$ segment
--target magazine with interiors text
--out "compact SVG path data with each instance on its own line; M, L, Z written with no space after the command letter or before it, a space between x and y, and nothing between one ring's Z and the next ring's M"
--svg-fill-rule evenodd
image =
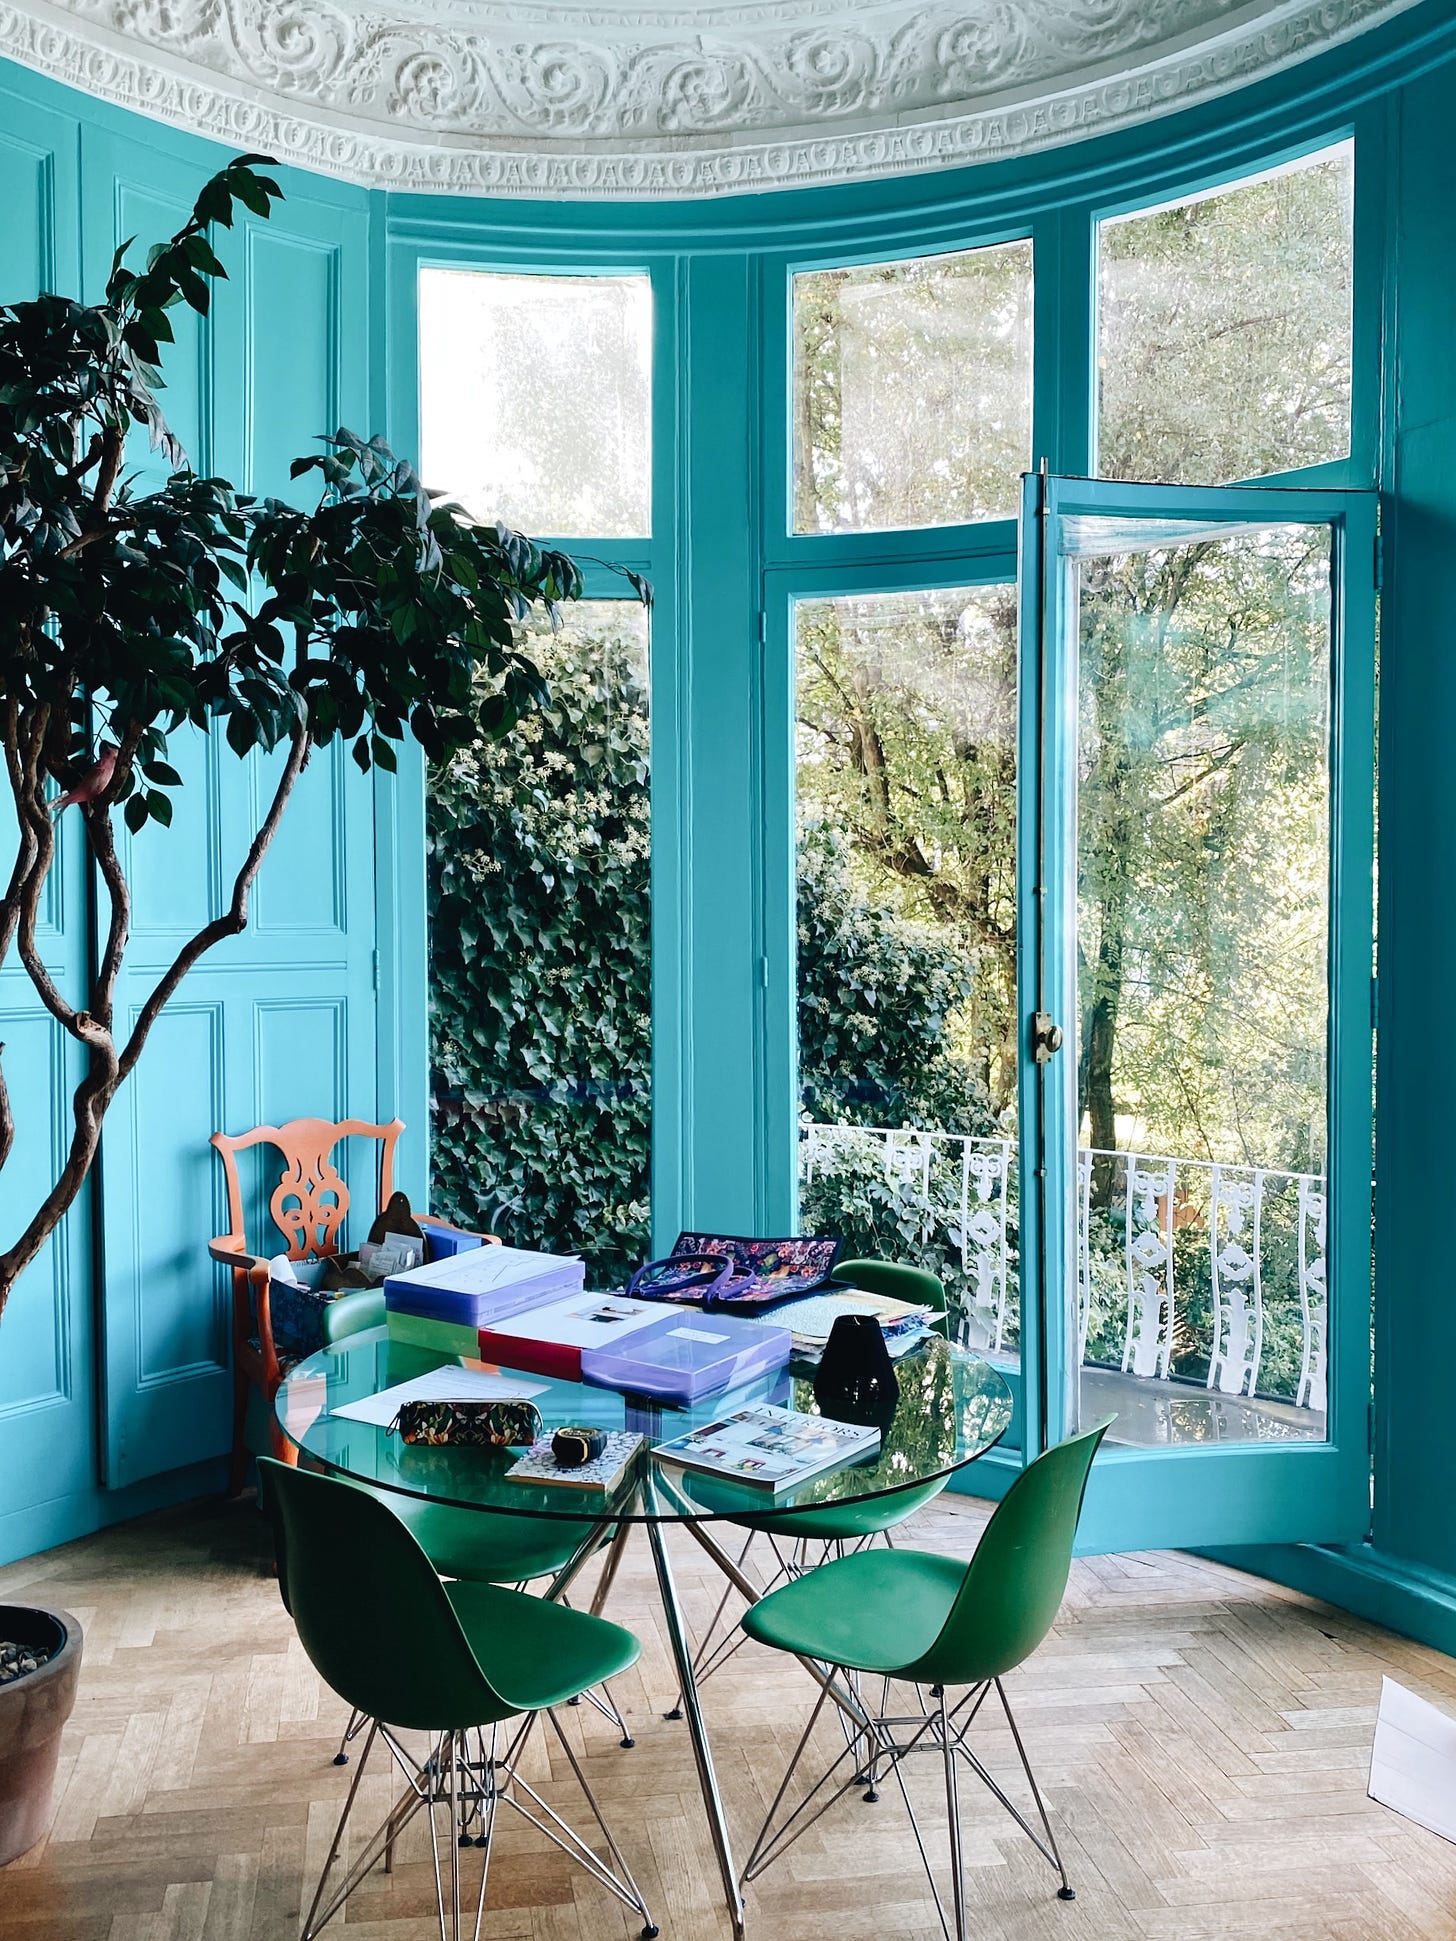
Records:
M768 1404L757 1404L726 1413L707 1425L655 1447L653 1453L663 1461L770 1490L786 1490L878 1451L880 1429L845 1423Z

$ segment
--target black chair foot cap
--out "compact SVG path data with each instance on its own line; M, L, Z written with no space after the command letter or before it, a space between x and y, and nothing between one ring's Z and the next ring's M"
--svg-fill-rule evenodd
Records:
M944 1686L940 1684L935 1684L930 1687L930 1695L937 1698L943 1696L944 1692Z
M488 1844L488 1837L483 1834L475 1837L473 1845L478 1849L484 1849Z
M624 1736L619 1742L622 1749L632 1749L635 1745L635 1739L630 1736Z
M579 1706L581 1702L580 1694L569 1699L567 1702L569 1706Z
M872 1787L863 1795L864 1803L878 1803L880 1796L877 1789Z
M337 1767L348 1765L348 1753L341 1751L334 1756L332 1763Z
M647 1925L641 1931L641 1941L656 1941L660 1933L659 1927L655 1925Z
M684 1716L682 1709L678 1706L663 1715L665 1719L672 1721L680 1721Z
M1075 1900L1076 1896L1075 1890L1070 1887L1062 1887L1057 1890L1058 1898L1067 1901L1071 1901Z
M474 1837L467 1833L463 1833L458 1836L457 1844L462 1849L471 1848L474 1844Z

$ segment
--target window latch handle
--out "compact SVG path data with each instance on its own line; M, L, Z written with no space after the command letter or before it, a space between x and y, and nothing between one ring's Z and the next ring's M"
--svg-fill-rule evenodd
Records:
M1063 1046L1064 1034L1062 1029L1047 1012L1039 1011L1033 1014L1031 1044L1033 1061L1039 1064L1046 1064Z

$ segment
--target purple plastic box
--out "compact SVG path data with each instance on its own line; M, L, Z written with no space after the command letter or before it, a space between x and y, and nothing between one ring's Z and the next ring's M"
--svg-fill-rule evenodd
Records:
M673 1307L661 1320L636 1329L615 1348L583 1350L581 1361L584 1382L686 1405L785 1366L792 1348L791 1331L749 1320Z

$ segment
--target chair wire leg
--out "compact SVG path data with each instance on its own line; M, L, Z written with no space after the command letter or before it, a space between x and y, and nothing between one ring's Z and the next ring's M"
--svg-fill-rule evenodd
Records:
M313 1941L408 1823L423 1808L430 1805L432 1789L428 1777L428 1767L411 1771L388 1731L371 1720L369 1736L350 1785L331 1848L302 1931L302 1941ZM325 1906L319 1907L342 1845L344 1830L377 1733L385 1737L408 1782L409 1789L396 1803L383 1825L372 1834Z
M333 1764L337 1766L347 1765L349 1756L346 1748L367 1722L365 1715L355 1707L351 1712L350 1718L341 1737L338 1749L333 1759Z
M1014 1742L1040 1817L1054 1861L1061 1878L1058 1897L1066 1901L1075 1900L1075 1890L1071 1887L1044 1802L1001 1680L997 1678L994 1683L1009 1725Z
M858 1782L853 1758L855 1745L846 1745L782 1823L775 1828L774 1822L786 1796L795 1773L807 1749L824 1706L833 1695L828 1683L821 1687L815 1706L778 1788L744 1868L743 1882L750 1882L780 1858L787 1849ZM850 1776L815 1806L815 1801L847 1759L851 1762Z
M944 1764L956 1941L967 1941L967 1934L956 1742L952 1734L945 1696L942 1689L938 1717Z
M355 1799L374 1740L377 1727L371 1724L363 1754L352 1778L318 1885L303 1926L303 1941L311 1941L311 1937L317 1930L314 1923L328 1878L341 1848L346 1824Z
M615 1725L620 1735L620 1744L623 1749L634 1748L635 1741L609 1687L604 1683L599 1689L593 1688L580 1695L601 1714Z
M732 1654L742 1639L733 1640L731 1630L725 1641L729 1648L725 1653L712 1648L713 1640L734 1587L730 1581L725 1583L721 1596L694 1656L694 1674L699 1687L725 1657ZM672 1708L664 1714L665 1719L677 1721L683 1718L684 1695L680 1687ZM742 1570L757 1533L750 1530L736 1561L737 1567Z

